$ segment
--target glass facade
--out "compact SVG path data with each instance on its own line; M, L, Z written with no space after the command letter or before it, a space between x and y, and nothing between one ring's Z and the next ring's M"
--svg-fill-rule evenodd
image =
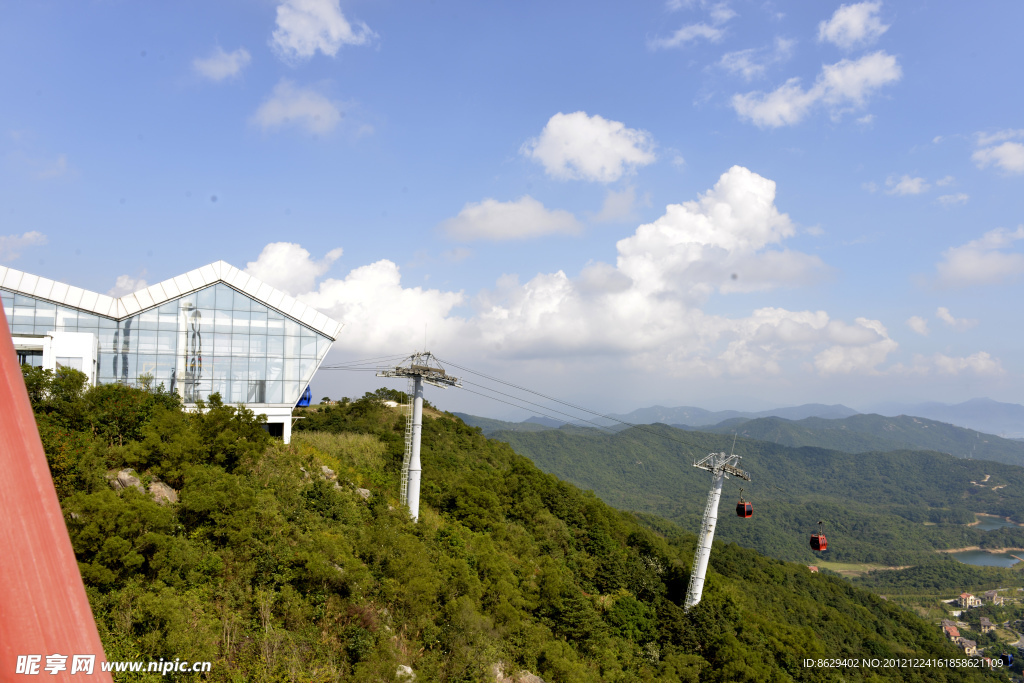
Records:
M98 382L139 384L140 377L151 376L154 386L161 384L182 395L188 404L218 391L225 403L295 404L333 340L274 310L223 283L218 283L122 320L102 317L0 288L0 296L13 335L45 335L48 331L90 332L98 336Z

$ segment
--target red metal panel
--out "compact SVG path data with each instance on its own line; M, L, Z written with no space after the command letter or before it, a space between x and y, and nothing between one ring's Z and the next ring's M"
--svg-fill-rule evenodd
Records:
M105 657L40 439L5 316L0 306L0 681L21 680L16 671L18 655L42 655L37 675L55 681L112 680L110 674L100 672L100 664ZM81 673L71 675L73 655L96 655L95 666L92 677ZM44 669L47 655L67 655L66 670L53 675Z

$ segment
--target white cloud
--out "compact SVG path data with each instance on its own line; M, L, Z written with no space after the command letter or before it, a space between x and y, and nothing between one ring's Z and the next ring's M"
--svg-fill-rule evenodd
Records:
M313 57L318 50L328 56L335 56L342 45L364 45L376 38L376 34L363 22L350 23L341 12L339 0L286 0L277 7L276 30L272 33L271 46L282 59L292 62Z
M964 371L970 371L976 374L987 375L1003 374L1003 369L1000 361L991 357L989 353L982 351L966 357L951 357L938 353L932 358L933 362L939 371L948 374L959 374Z
M909 327L915 332L926 337L929 334L928 323L925 318L918 316L912 316L906 321Z
M635 235L617 242L619 269L646 291L672 292L691 301L702 300L716 289L723 292L752 291L806 283L819 277L826 268L818 257L787 250L774 250L766 248L796 234L790 218L774 207L775 183L742 167L735 166L721 176L714 187L697 200L668 206L664 215L653 223L640 226Z
M559 113L551 117L539 136L524 144L520 152L541 163L549 175L559 179L580 179L607 183L616 181L625 174L656 161L652 136L646 131L627 128L623 123L605 119L599 115L589 116L583 111L569 114Z
M921 177L912 177L908 175L904 175L898 179L892 176L886 179L886 186L890 188L885 193L892 195L911 195L920 194L928 191L930 187L926 180Z
M724 36L724 30L720 26L736 16L736 12L731 9L725 1L711 6L709 12L710 24L703 22L685 25L679 29L668 38L657 38L648 40L648 48L654 49L682 47L699 39L703 39L713 42L719 42ZM673 10L681 8L682 4L675 4L670 0L669 9Z
M144 277L147 272L143 269L138 278L127 274L121 275L116 278L115 285L106 293L110 296L121 297L146 288L148 285Z
M988 232L980 239L972 241L960 246L947 249L943 254L943 260L936 265L939 285L950 287L959 287L1005 283L1014 279L1024 271L1024 253L1006 251L1015 242L1024 238L1024 226L1020 226L1017 230L1012 232L1004 228L998 228Z
M375 356L382 353L403 352L412 348L428 328L431 341L437 341L445 348L452 348L458 342L472 348L476 337L463 320L452 315L453 309L466 301L462 292L445 292L435 289L402 286L399 267L391 261L382 260L353 270L343 279L329 279L320 283L319 287L300 296L301 300L345 324L345 332L336 344L337 348L365 352L373 351Z
M197 58L193 60L193 67L199 74L208 79L219 82L227 78L236 76L251 62L251 56L247 50L240 48L230 53L225 52L219 45L210 57L203 58Z
M1024 129L1005 129L991 133L984 133L980 132L976 134L976 142L979 147L983 147L993 145L994 143L1001 142L1008 140L1018 139L1024 136Z
M636 190L634 186L630 186L620 191L608 190L605 197L601 210L592 217L595 222L622 222L635 218Z
M938 197L938 201L944 206L953 206L967 203L969 199L969 195L965 193L955 193L957 194L942 195Z
M29 231L19 235L0 235L0 262L5 261L12 261L20 257L21 253L26 247L41 246L48 243L48 238L43 234L37 231Z
M965 331L977 325L979 321L975 319L959 319L954 317L946 307L939 307L936 312L936 316L950 327L958 331Z
M1008 141L996 146L985 147L974 152L972 159L980 169L994 164L1008 173L1024 173L1024 144Z
M712 42L717 42L721 40L724 34L724 30L705 23L698 23L683 26L667 38L660 38L648 40L648 46L652 49L656 49L682 47L689 43L702 38Z
M719 60L719 66L730 72L741 76L748 81L764 76L767 70L771 66L789 59L792 54L796 41L776 37L773 48L753 48L727 53Z
M835 64L825 65L811 88L805 91L801 86L799 78L792 78L774 91L767 93L757 91L733 96L731 103L740 118L748 120L760 127L777 127L796 124L805 118L814 107L820 104L830 109L833 119L850 109L863 107L869 97L882 87L900 80L902 73L895 57L879 51L853 61L845 59Z
M825 311L794 311L766 306L737 317L710 314L700 308L712 293L727 294L811 282L826 269L818 258L785 249L781 244L796 233L791 220L775 206L775 183L739 166L724 173L715 186L692 201L667 206L664 216L617 243L616 263L588 262L575 278L561 270L538 274L524 282L511 273L497 278L494 288L469 297L463 293L403 286L398 265L386 260L351 270L343 279L329 279L298 297L347 325L334 347L344 352L378 355L410 349L429 327L430 346L454 356L535 359L567 364L598 356L662 376L769 377L789 369L822 375L878 373L896 345L880 322L862 317L851 323L831 318ZM289 271L306 267L306 257L293 257Z
M917 375L921 376L934 374L957 375L967 372L984 376L992 376L1005 374L1000 360L991 356L988 352L981 351L965 357L953 357L940 353L936 353L931 356L926 356L922 354L914 354L910 366L898 364L889 369L892 375Z
M897 349L898 345L895 341L889 338L886 329L879 321L857 317L855 326L842 325L844 334L838 335L840 342L818 353L814 358L814 365L821 375L846 374L857 372L865 372L869 374L879 374L878 366L885 361L888 355Z
M309 252L298 244L286 242L270 243L262 250L256 261L247 263L245 272L274 287L294 296L312 290L317 279L327 272L335 261L342 256L343 251L340 247L329 251L324 258L318 261L313 260Z
M252 118L252 122L265 130L275 129L285 126L298 126L311 133L318 134L328 133L336 127L343 117L338 105L314 89L298 87L287 80L281 80L275 87L272 94L257 110Z
M863 126L867 126L871 125L874 121L875 117L873 114L867 114L867 115L860 117L856 119L856 123Z
M949 185L955 182L955 178L951 175L947 175L942 178L935 181L936 186L944 187Z
M882 2L863 2L850 5L842 5L835 12L830 20L819 22L818 41L832 43L844 49L848 49L873 43L890 27L882 23L878 15Z
M502 240L529 238L550 234L578 234L582 227L571 213L563 210L548 210L537 200L527 195L515 201L501 202L490 198L478 203L468 203L457 216L443 222L440 227L450 238L467 241L479 239Z

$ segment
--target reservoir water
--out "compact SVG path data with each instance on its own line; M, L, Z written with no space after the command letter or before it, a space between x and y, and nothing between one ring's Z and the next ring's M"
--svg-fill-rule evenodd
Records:
M1020 526L1015 523L1006 521L1005 519L999 517L979 514L975 517L978 522L974 527L983 531L989 531L1007 527L1015 527Z
M1021 561L1007 553L993 553L977 550L971 550L954 553L950 553L952 557L963 563L978 566L1009 567ZM1024 552L1018 552L1017 554L1024 558Z

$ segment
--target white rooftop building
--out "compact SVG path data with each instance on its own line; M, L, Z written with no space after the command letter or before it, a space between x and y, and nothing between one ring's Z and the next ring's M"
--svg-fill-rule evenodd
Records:
M0 297L21 363L53 369L65 365L85 372L91 384L121 382L136 385L147 379L179 394L187 406L218 392L225 404L243 403L255 412L266 415L270 433L290 441L291 413L342 328L342 324L221 260L117 299L0 265Z

